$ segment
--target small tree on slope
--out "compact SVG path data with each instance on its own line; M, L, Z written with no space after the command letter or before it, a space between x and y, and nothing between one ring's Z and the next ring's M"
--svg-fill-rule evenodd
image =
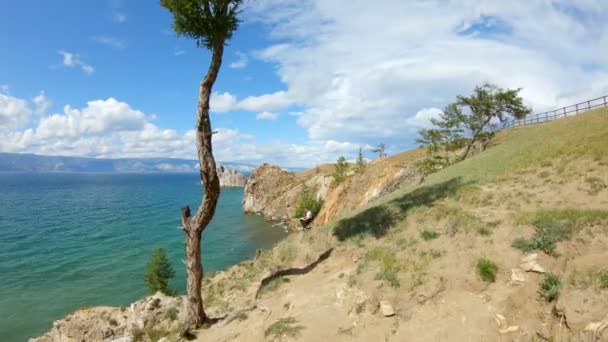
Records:
M470 97L458 96L456 102L448 105L440 117L430 121L436 128L420 130L418 142L427 147L429 154L426 163L432 167L440 168L451 163L450 153L464 147L464 152L457 160L465 160L476 142L489 140L495 135L492 129L492 121L505 122L510 116L519 119L528 115L532 110L523 104L523 100L519 95L521 89L505 90L489 83L475 88L473 93ZM467 134L471 138L464 138Z
M211 62L206 74L200 83L197 110L197 118L195 128L201 181L204 187L204 193L202 201L196 213L193 217L188 206L182 208L182 228L185 234L185 245L187 280L187 319L182 334L186 334L191 329L199 328L207 318L203 307L201 290L203 273L201 258L201 235L214 215L220 192L220 188L215 161L212 150L212 132L209 114L209 101L213 86L217 78L221 65L225 43L230 40L239 23L238 15L242 4L242 0L161 0L160 4L171 12L174 18L173 28L177 35L195 39L197 46L211 50Z
M360 146L356 162L356 166L357 172L362 173L365 171L366 165L367 164L365 159L364 158L362 150L362 149Z
M175 277L175 272L172 267L167 256L165 249L161 247L157 247L153 252L146 266L146 272L144 278L144 280L152 294L159 291L167 295L173 295L174 291L169 286L169 281Z

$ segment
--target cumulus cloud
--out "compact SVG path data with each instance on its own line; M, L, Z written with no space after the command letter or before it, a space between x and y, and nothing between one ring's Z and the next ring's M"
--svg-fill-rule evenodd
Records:
M257 114L256 117L257 120L275 120L278 118L278 114L266 111L265 111Z
M11 129L20 128L24 126L28 122L32 112L26 101L18 98L0 93L0 131Z
M210 100L210 111L215 112L224 112L232 110L236 104L237 100L235 96L227 92L222 93L212 92Z
M442 110L435 108L424 108L416 113L415 115L410 117L406 119L406 123L410 126L416 128L428 128L432 126L430 119L438 119L441 113L442 115Z
M100 36L95 36L91 38L97 43L108 46L115 49L122 49L126 48L127 45L125 41L117 38L105 35L98 35Z
M241 52L237 52L236 54L238 58L237 60L229 64L229 67L235 69L241 69L246 67L248 63L248 59L247 55Z
M38 115L45 115L47 110L51 105L51 101L45 96L45 92L41 91L38 95L33 98L32 101L35 105L35 110Z
M63 57L63 65L70 68L75 67L79 68L87 74L91 74L95 71L94 67L90 65L85 63L81 60L79 55L61 50L57 52Z
M370 142L381 141L412 146L416 134L414 129L421 127L432 113L424 108L442 108L460 94L469 94L476 85L485 82L495 83L502 87L523 88L522 96L537 112L608 93L606 78L608 62L604 57L608 48L608 25L603 19L608 13L608 3L597 0L574 2L562 0L501 1L406 1L388 0L369 2L306 0L266 0L253 3L246 12L246 20L260 22L271 28L271 35L278 43L260 50L252 56L276 65L277 75L286 86L283 91L260 95L239 103L243 109L259 112L263 102L266 106L263 110L280 111L295 103L303 107L298 122L313 140L329 140Z

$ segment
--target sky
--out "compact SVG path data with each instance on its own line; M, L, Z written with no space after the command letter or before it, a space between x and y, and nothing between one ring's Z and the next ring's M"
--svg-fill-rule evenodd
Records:
M504 88L522 88L521 95L535 113L557 108L608 94L608 0L516 0L510 1L448 0L248 0L240 16L243 21L225 50L222 67L211 98L214 153L219 161L258 164L266 162L288 167L308 167L343 156L353 160L361 146L367 158L373 158L372 147L385 142L389 155L416 147L417 130L428 127L430 120L459 95L469 95L475 86L488 82ZM208 67L210 53L190 40L173 34L171 14L156 1L132 0L63 0L59 2L26 0L16 1L0 0L0 152L10 152L93 157L97 158L152 157L196 158L194 128L199 83Z

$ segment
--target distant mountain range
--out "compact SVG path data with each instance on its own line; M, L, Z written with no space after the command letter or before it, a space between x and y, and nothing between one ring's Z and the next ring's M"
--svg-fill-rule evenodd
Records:
M198 172L198 161L194 160L167 158L133 158L105 159L78 157L56 156L48 156L32 154L8 153L0 153L0 172L96 172L119 173L154 173L187 172ZM247 173L253 170L257 165L234 162L220 162L224 166L235 169L241 172Z

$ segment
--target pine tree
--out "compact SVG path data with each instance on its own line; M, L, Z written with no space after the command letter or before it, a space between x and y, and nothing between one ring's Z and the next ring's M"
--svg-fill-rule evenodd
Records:
M169 286L169 280L175 277L175 273L170 263L164 248L158 247L153 252L146 266L146 274L145 272L144 280L148 287L151 293L155 293L159 291L167 295L171 295L175 293Z
M366 161L363 156L362 148L360 146L356 163L357 171L357 172L361 173L365 171L366 165Z

